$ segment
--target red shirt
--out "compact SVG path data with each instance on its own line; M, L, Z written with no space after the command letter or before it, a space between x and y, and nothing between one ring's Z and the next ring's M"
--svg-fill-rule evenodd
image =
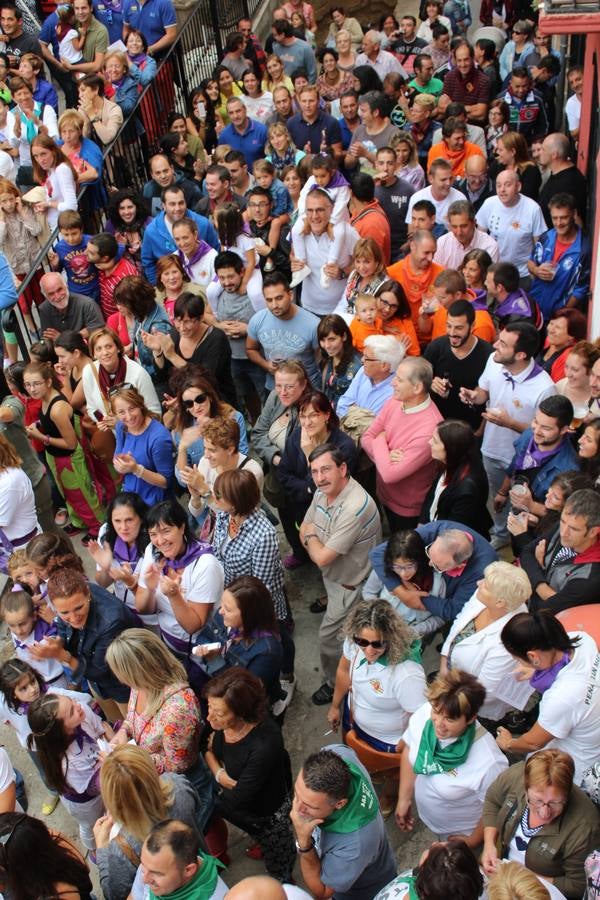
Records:
M489 79L480 69L473 67L467 76L463 77L456 68L447 73L444 79L443 93L450 97L453 102L459 102L469 106L479 103L489 103L491 86Z
M99 270L100 304L105 321L111 315L118 312L113 297L115 286L125 277L129 275L138 275L139 271L133 263L124 257L123 257L109 274Z
M372 237L381 248L385 265L389 265L391 256L391 234L389 221L383 209L377 200L373 200L361 211L350 219L350 223L362 238Z

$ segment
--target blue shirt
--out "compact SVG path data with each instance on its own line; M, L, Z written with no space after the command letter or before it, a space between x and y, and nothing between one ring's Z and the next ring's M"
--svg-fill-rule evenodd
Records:
M140 31L146 39L150 47L164 37L166 28L176 25L176 13L171 0L146 0L143 4L138 0L124 0L122 12L123 18L123 24Z
M92 235L84 234L80 243L76 245L68 244L64 239L60 239L54 248L59 258L61 268L66 271L68 288L70 292L83 294L97 301L99 300L99 293L98 272L93 264L89 262L86 253L86 247Z
M285 214L291 215L294 211L292 202L288 190L284 184L280 179L275 178L270 186L269 190L273 203L271 213L272 217L276 217Z
M299 114L292 116L288 121L287 126L296 147L304 150L306 143L310 143L312 153L319 154L324 132L327 146L342 142L342 138L339 123L336 119L320 110L314 123L309 123Z
M386 401L391 398L393 392L392 383L395 372L378 384L374 384L361 367L350 384L348 390L338 399L336 410L339 417L346 414L352 405L371 410L377 415L381 410Z
M44 44L52 48L53 54L56 60L59 60L59 44L56 32L56 27L58 23L58 17L56 12L51 12L44 20L39 35L39 41Z
M0 311L13 306L17 303L17 294L11 269L4 255L0 253Z
M122 490L136 493L149 507L168 498L174 472L174 459L173 446L170 431L154 418L141 435L133 435L126 431L122 423L118 421L116 425L116 446L115 455L130 453L136 461L150 471L164 476L167 483L165 489L152 485L133 473L125 475L122 484Z
M114 4L109 0L93 0L93 8L94 16L107 28L109 35L109 44L122 40L123 24L122 5L120 0L116 0Z
M218 145L224 144L229 145L232 149L243 153L249 170L251 170L253 165L256 160L264 158L265 154L265 145L267 141L267 128L262 124L248 117L248 123L243 135L239 133L232 124L225 127L218 139Z
M319 320L316 316L297 306L295 314L290 320L282 320L272 314L269 309L260 310L253 316L248 324L248 336L261 345L262 351L266 360L297 358L303 363L315 388L321 389L321 375L315 360L315 351L319 346L317 332ZM272 374L267 373L266 382L269 389L273 387L274 381Z

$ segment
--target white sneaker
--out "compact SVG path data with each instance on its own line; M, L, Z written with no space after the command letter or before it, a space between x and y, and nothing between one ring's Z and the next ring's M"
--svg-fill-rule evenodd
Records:
M294 677L292 681L288 680L280 679L280 684L281 688L285 693L285 697L275 702L272 709L273 715L276 717L282 714L284 711L290 704L294 694L296 685L296 680Z

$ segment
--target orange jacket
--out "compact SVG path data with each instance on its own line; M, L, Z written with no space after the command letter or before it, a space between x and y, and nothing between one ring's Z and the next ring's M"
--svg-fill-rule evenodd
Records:
M418 356L421 354L420 347L417 337L416 331L411 317L403 319L397 317L384 321L378 317L377 322L383 330L379 333L390 334L399 339L405 335L411 340L407 350L407 355Z
M381 335L383 332L377 319L374 325L367 325L360 321L357 316L354 316L349 327L352 337L352 342L355 349L361 353L364 351L364 342L367 337L374 335Z
M451 151L443 138L441 141L431 147L428 154L427 165L428 171L433 160L440 158L446 159L452 166L452 174L454 178L462 178L465 174L464 166L467 159L475 155L483 156L482 150L476 145L466 140L462 151Z
M384 264L388 264L391 257L391 234L389 221L383 209L377 200L374 200L350 219L350 223L362 238L372 237L382 250Z
M402 286L410 306L412 320L417 331L417 336L420 342L427 342L431 339L429 335L420 334L418 326L419 309L422 304L422 297L432 286L436 278L445 268L435 262L424 272L415 273L410 265L410 255L386 268L388 275Z
M496 339L496 330L489 312L485 310L475 309L475 319L472 333L479 338L493 344ZM431 341L446 334L447 309L441 305L433 315L433 322L431 336ZM472 297L468 295L466 299L472 302ZM468 293L473 294L470 290Z

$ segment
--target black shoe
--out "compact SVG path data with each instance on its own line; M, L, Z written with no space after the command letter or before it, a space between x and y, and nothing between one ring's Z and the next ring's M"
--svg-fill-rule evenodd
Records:
M85 530L70 523L63 527L63 532L69 536L75 535L80 533Z
M327 683L323 683L319 689L312 694L312 703L320 706L330 704L333 699L334 690Z
M321 598L316 598L310 605L309 608L310 612L316 614L320 614L324 613L327 607L327 602L323 603L323 600L327 601L327 597Z

